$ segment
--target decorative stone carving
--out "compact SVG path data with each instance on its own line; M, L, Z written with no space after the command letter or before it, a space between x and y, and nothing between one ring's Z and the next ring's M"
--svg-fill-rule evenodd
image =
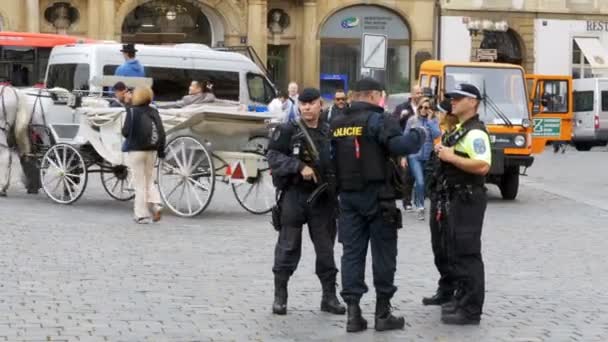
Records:
M71 25L78 21L80 15L78 9L74 7L68 2L55 2L49 7L45 10L44 15L46 21L53 25L56 30L61 33L65 33L69 29Z
M290 18L288 14L284 10L275 8L269 11L267 19L268 27L271 33L276 34L280 34L289 26L290 22Z

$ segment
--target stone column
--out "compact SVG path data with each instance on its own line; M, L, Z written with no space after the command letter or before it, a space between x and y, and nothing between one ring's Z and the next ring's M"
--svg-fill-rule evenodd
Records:
M88 0L88 29L87 38L91 38L96 39L100 38L99 34L100 22L100 17L99 0Z
M249 0L248 7L248 23L247 27L248 41L248 45L253 47L264 65L267 63L267 0Z
M26 4L26 11L27 32L40 32L40 7L39 0L27 0L25 6Z
M300 85L300 89L311 86L314 87L319 87L320 69L320 57L319 53L320 49L320 41L318 40L316 35L318 26L317 9L317 0L305 0L303 3L302 39L302 57L301 61L302 71L302 84Z
M101 24L98 36L102 39L107 40L113 40L115 36L115 31L114 33L116 16L115 1L113 0L102 0L101 7L101 17L103 18L102 25ZM122 32L118 32L119 37ZM118 26L121 27L122 25Z

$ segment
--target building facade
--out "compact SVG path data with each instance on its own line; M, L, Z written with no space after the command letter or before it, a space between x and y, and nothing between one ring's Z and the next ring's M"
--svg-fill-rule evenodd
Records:
M201 43L216 47L251 46L278 86L284 89L288 82L294 80L301 84L329 88L347 87L360 76L362 63L362 32L386 36L385 52L386 60L384 69L366 70L385 81L392 92L409 91L409 81L416 78L416 66L423 60L436 56L434 44L439 10L436 0L376 0L364 1L342 0L1 0L0 5L0 30L54 33L64 33L96 39L151 44Z
M442 0L439 51L441 59L452 61L468 61L476 59L476 49L496 49L498 61L514 63L522 65L528 73L564 75L571 75L575 78L591 77L604 74L608 69L608 20L608 1L600 0Z

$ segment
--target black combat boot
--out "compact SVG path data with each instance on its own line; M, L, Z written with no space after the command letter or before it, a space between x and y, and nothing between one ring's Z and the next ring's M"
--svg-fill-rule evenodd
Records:
M465 312L462 308L457 308L454 312L450 313L442 314L441 320L444 324L455 325L480 325L480 315L470 315Z
M288 281L288 277L277 275L276 274L274 279L275 287L275 294L274 301L272 309L273 313L279 315L286 315L286 308L288 295L287 288Z
M390 298L378 297L376 302L375 321L375 330L380 331L392 330L403 329L405 322L403 317L397 317L392 315L391 310Z
M322 288L323 293L322 296L321 307L321 311L327 312L339 315L343 315L346 311L346 309L339 301L336 295L336 288L335 281L323 283Z
M442 315L449 314L455 312L458 306L458 301L455 299L441 305L441 311Z
M347 302L347 319L346 332L358 332L363 331L367 329L367 322L362 316L361 310L358 301Z
M453 296L453 291L448 291L440 290L438 289L436 293L433 296L429 297L424 297L422 300L422 304L425 305L441 305L448 302L452 300Z

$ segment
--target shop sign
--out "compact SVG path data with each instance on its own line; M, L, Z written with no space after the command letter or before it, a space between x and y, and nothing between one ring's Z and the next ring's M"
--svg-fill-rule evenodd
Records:
M592 32L608 32L608 21L600 21L588 20L586 23L587 31Z

